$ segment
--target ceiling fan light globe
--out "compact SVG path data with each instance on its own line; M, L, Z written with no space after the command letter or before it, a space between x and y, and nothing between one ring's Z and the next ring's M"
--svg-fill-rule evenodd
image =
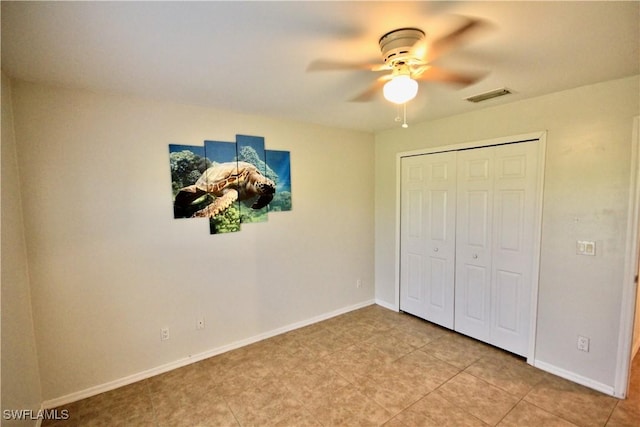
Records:
M406 75L402 75L394 77L384 85L383 92L384 98L393 103L399 104L403 104L413 99L417 95L418 87L418 83Z

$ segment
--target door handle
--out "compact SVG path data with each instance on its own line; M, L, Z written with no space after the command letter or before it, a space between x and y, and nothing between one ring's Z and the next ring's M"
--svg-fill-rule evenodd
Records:
M477 254L473 254L472 258L474 259L478 259L478 255Z

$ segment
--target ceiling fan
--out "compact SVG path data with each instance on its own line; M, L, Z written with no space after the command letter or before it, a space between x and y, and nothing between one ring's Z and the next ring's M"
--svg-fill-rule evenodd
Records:
M478 19L465 17L463 23L442 37L429 42L424 31L412 27L395 29L384 34L378 41L382 55L383 64L341 62L328 60L314 60L308 67L306 71L352 70L369 70L375 72L391 71L380 77L368 89L351 100L355 102L370 102L382 87L385 99L397 104L404 104L412 99L417 95L418 87L418 81L430 81L447 83L462 86L471 85L483 77L484 73L465 73L450 71L432 64L437 58L469 41L472 36L477 34L477 30L486 27L486 22Z

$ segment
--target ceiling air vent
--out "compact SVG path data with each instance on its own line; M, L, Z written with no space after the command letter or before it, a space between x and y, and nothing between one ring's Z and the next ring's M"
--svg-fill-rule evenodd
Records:
M513 93L509 89L505 88L498 89L487 92L466 98L467 101L475 103L481 102L490 99L510 94Z

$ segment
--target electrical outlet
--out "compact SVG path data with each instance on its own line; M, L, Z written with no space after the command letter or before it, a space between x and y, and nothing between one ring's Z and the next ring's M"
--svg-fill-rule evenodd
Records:
M359 277L356 281L356 288L361 288L362 286L362 281Z
M169 328L161 328L161 341L164 341L169 339Z
M578 350L586 352L589 352L589 349L590 339L586 337L582 336L578 336L577 347Z
M205 320L204 316L201 316L197 318L196 325L196 329L199 330L205 329Z

